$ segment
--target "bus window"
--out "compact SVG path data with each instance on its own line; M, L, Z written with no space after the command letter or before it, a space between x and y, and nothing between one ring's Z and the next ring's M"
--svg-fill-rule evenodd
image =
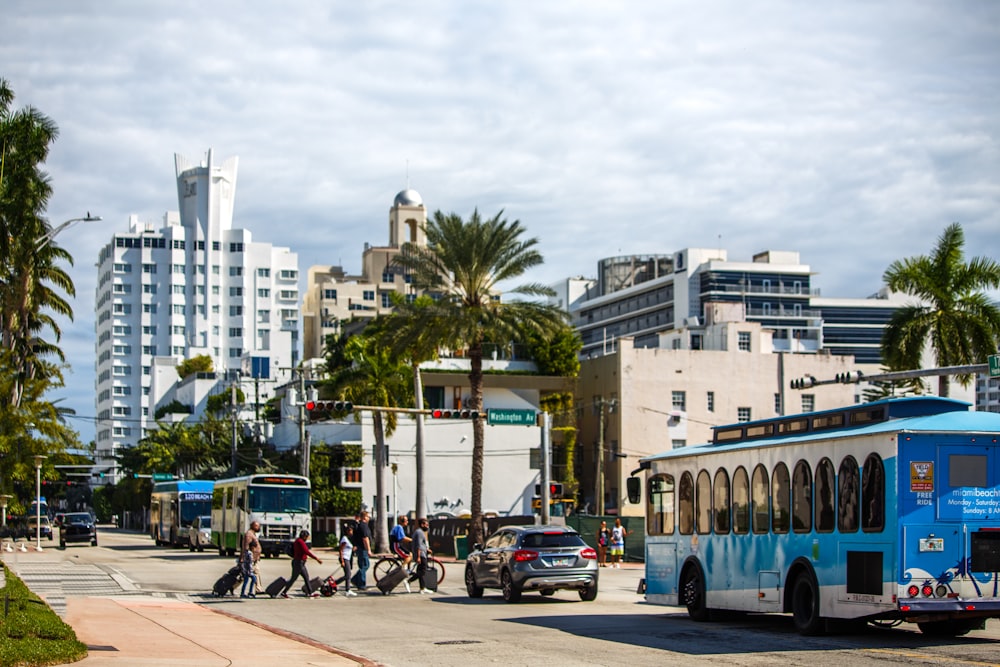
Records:
M719 468L716 473L714 481L714 532L717 534L728 534L730 531L730 488L728 475L725 469Z
M810 468L806 461L801 460L796 463L792 480L792 527L795 533L805 533L810 532L812 525L812 488Z
M712 504L711 485L709 473L705 470L701 470L698 475L696 486L696 516L697 532L700 534L707 534L711 533L712 523Z
M819 463L816 469L816 494L815 517L817 532L826 533L833 532L835 525L834 499L835 495L835 476L832 462L827 458L823 458Z
M649 493L649 524L647 530L650 535L667 534L674 534L674 480L672 476L666 475L658 475L649 479L648 485Z
M749 484L748 475L746 469L741 466L736 471L733 476L733 529L736 534L747 534L749 530Z
M790 484L788 467L783 463L778 463L775 468L772 475L772 530L776 533L788 533L790 522Z
M768 474L763 465L758 464L753 472L751 488L751 495L753 511L752 516L752 532L762 534L768 532L770 515L769 510L769 495Z
M841 463L838 475L838 530L843 533L852 533L858 531L859 517L859 468L853 456L846 456Z
M880 532L884 529L885 509L885 477L884 468L881 458L876 454L872 453L866 458L862 474L862 531L867 532Z
M688 471L682 474L679 486L679 532L682 534L692 534L694 530L693 483L692 476Z

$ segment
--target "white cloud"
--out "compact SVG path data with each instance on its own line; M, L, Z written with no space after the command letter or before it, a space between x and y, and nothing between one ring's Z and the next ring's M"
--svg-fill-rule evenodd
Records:
M94 261L113 231L125 230L129 213L153 221L177 207L172 154L198 158L211 146L219 157L240 156L236 217L256 237L297 251L303 271L313 264L341 264L356 272L364 242L384 243L391 197L409 181L432 210L492 214L501 208L539 238L547 263L527 279L546 283L570 275L593 275L600 257L721 245L737 260L767 248L798 250L826 296L863 296L876 291L884 268L895 258L927 252L948 222L959 221L966 231L969 253L1000 258L1000 5L989 0L957 2L754 2L539 3L520 0L499 3L303 2L290 9L267 2L102 2L7 0L0 59L19 106L34 105L55 120L62 131L47 165L55 190L48 212L54 223L91 211L105 220L75 227L58 239L76 255L77 321L67 327L64 342L74 368L67 400L81 415L92 415Z

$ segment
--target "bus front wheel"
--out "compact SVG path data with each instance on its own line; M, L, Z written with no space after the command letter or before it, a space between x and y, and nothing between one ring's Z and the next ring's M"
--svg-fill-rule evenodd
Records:
M798 632L803 635L820 635L824 628L824 622L819 613L819 606L820 600L818 586L814 578L809 574L802 574L795 581L792 598L792 608L794 623Z
M690 618L696 621L702 622L710 620L710 611L706 604L706 590L704 578L697 567L691 566L685 572L681 588L682 600L686 607Z

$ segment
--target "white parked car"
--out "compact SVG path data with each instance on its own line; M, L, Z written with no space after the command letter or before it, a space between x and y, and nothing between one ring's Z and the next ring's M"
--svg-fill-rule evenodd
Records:
M197 517L193 520L189 529L189 550L202 552L206 546L212 547L211 522L211 515L204 515Z

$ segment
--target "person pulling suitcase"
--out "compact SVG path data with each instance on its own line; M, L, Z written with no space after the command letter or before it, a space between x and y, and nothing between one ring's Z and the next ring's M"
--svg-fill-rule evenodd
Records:
M412 534L411 551L416 564L416 568L407 583L418 581L421 594L430 594L434 591L427 587L425 583L425 574L428 570L430 551L427 534L429 527L429 522L427 518L421 517L417 521L418 527Z
M310 534L308 530L302 530L297 538L293 543L291 577L278 596L282 598L288 598L288 591L300 575L304 578L305 583L304 587L307 597L319 597L321 592L312 590L310 578L306 564L309 558L315 559L317 563L322 564L322 560L311 551L306 541Z

